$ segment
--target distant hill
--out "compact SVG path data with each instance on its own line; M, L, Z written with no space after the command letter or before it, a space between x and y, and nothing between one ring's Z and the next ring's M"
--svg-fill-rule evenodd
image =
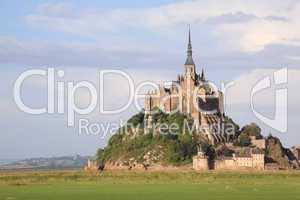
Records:
M3 159L1 160L0 161L0 165L3 164L7 164L19 161L16 159Z
M74 169L81 168L86 164L87 160L91 158L90 156L83 156L78 155L74 156L68 156L58 157L42 158L44 157L37 158L33 158L17 161L7 163L3 162L2 165L0 162L0 171L8 171L37 170L57 170L70 169Z

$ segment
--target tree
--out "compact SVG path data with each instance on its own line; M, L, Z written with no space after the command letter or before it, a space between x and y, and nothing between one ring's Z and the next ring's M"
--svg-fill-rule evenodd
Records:
M241 133L244 134L242 133L249 135L247 136L251 136L262 137L261 133L261 129L257 124L253 123L249 124L251 125L247 125L242 128Z
M135 115L131 117L128 121L128 124L132 124L134 126L138 126L136 125L141 124L142 126L144 119L145 114L144 116L144 110L143 110L141 111Z
M98 170L99 171L101 172L104 171L105 165L105 160L104 156L105 158L104 153L105 153L104 149L99 148L99 149L97 150L96 157L99 163Z
M201 146L202 149L205 154L205 155L209 157L209 159L214 159L216 155L216 154L215 150L213 146L207 143L202 143Z
M241 146L245 147L250 145L251 144L251 140L249 136L245 133L242 133L239 137L238 141L240 146Z
M100 160L99 163L98 171L103 172L105 167L105 162L102 160Z
M97 151L96 156L96 157L98 161L102 161L104 156L104 149L99 148Z

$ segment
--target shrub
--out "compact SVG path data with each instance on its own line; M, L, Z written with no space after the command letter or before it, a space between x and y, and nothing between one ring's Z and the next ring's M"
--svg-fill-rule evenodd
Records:
M261 133L261 129L257 124L253 123L249 124L251 125L247 125L242 128L241 133L244 134L242 133L249 135L247 136L251 136L262 137Z
M103 161L104 159L104 149L99 148L97 151L96 155L96 159L100 161Z
M246 147L250 145L251 145L251 140L249 136L245 133L243 133L239 136L238 140L239 146Z
M216 157L216 153L214 147L210 144L206 143L202 143L200 144L202 149L202 150L205 154L207 156L211 159L214 159Z
M137 114L133 116L127 121L128 123L133 125L136 126L140 124L142 125L143 124L145 115L144 116L144 112L143 110Z

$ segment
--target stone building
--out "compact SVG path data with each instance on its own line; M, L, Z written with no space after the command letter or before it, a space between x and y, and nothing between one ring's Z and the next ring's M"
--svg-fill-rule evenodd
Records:
M264 170L265 166L265 157L263 152L253 149L250 154L251 155L247 155L241 156L233 154L233 156L231 157L226 157L218 158L213 160L209 160L209 158L202 153L200 152L199 151L198 155L193 157L193 169L198 170L232 170L249 169Z
M151 126L152 120L151 114L154 108L159 108L168 113L178 111L189 116L194 120L194 124L197 130L202 133L213 143L219 142L225 139L220 136L221 129L221 125L224 116L223 103L223 95L218 89L205 78L204 72L203 68L201 74L197 74L196 70L196 66L193 59L193 56L190 29L189 31L187 53L187 57L184 66L184 73L177 76L177 81L166 82L165 84L159 85L157 89L152 91L149 91L145 98L145 106L144 104L146 120L149 127Z
M266 147L266 140L263 138L257 138L257 136L250 136L251 143L254 147L255 146L260 149L265 149Z
M296 147L298 146L295 146L291 148L291 150L295 157L298 161L300 164L300 146Z
M198 170L209 170L211 168L209 164L209 160L207 156L202 152L198 152L198 155L193 157L193 169Z

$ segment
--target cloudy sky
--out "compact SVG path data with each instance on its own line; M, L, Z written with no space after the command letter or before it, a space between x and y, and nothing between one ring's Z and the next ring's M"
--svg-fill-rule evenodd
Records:
M177 74L182 73L186 54L188 24L191 25L194 58L199 72L204 67L208 79L219 85L223 82L234 82L226 95L226 111L234 120L242 125L252 122L258 123L263 129L263 134L267 136L271 132L282 139L283 143L288 146L300 144L299 126L300 100L299 87L300 81L300 0L272 0L248 1L244 0L210 1L199 0L173 1L169 0L149 1L131 1L127 0L95 1L74 0L58 1L30 0L26 1L8 0L0 0L0 68L1 72L0 99L0 123L1 127L0 152L0 159L12 158L16 159L41 156L71 155L75 154L92 155L98 147L105 145L107 138L90 135L79 135L78 127L67 127L66 114L31 115L21 112L15 104L13 97L14 82L22 72L31 69L45 69L49 67L65 71L65 76L60 81L77 81L87 80L97 85L99 78L98 72L107 69L120 69L129 73L137 83L146 80L162 81L175 79ZM275 93L277 89L288 88L288 132L280 133L258 119L251 110L250 101L251 90L257 82L266 77L270 77L272 87L257 93L254 99L255 109L265 116L271 118L275 116ZM23 83L22 96L25 103L34 107L44 106L47 96L47 85L44 77L35 77ZM121 77L110 77L106 88L105 101L107 107L117 107L126 101L128 87ZM115 115L104 115L96 112L84 117L97 123L114 122L126 118L137 111L131 108L126 112ZM288 67L288 83L280 86L274 85L273 72ZM77 104L84 106L89 103L89 94L81 90L76 97Z

